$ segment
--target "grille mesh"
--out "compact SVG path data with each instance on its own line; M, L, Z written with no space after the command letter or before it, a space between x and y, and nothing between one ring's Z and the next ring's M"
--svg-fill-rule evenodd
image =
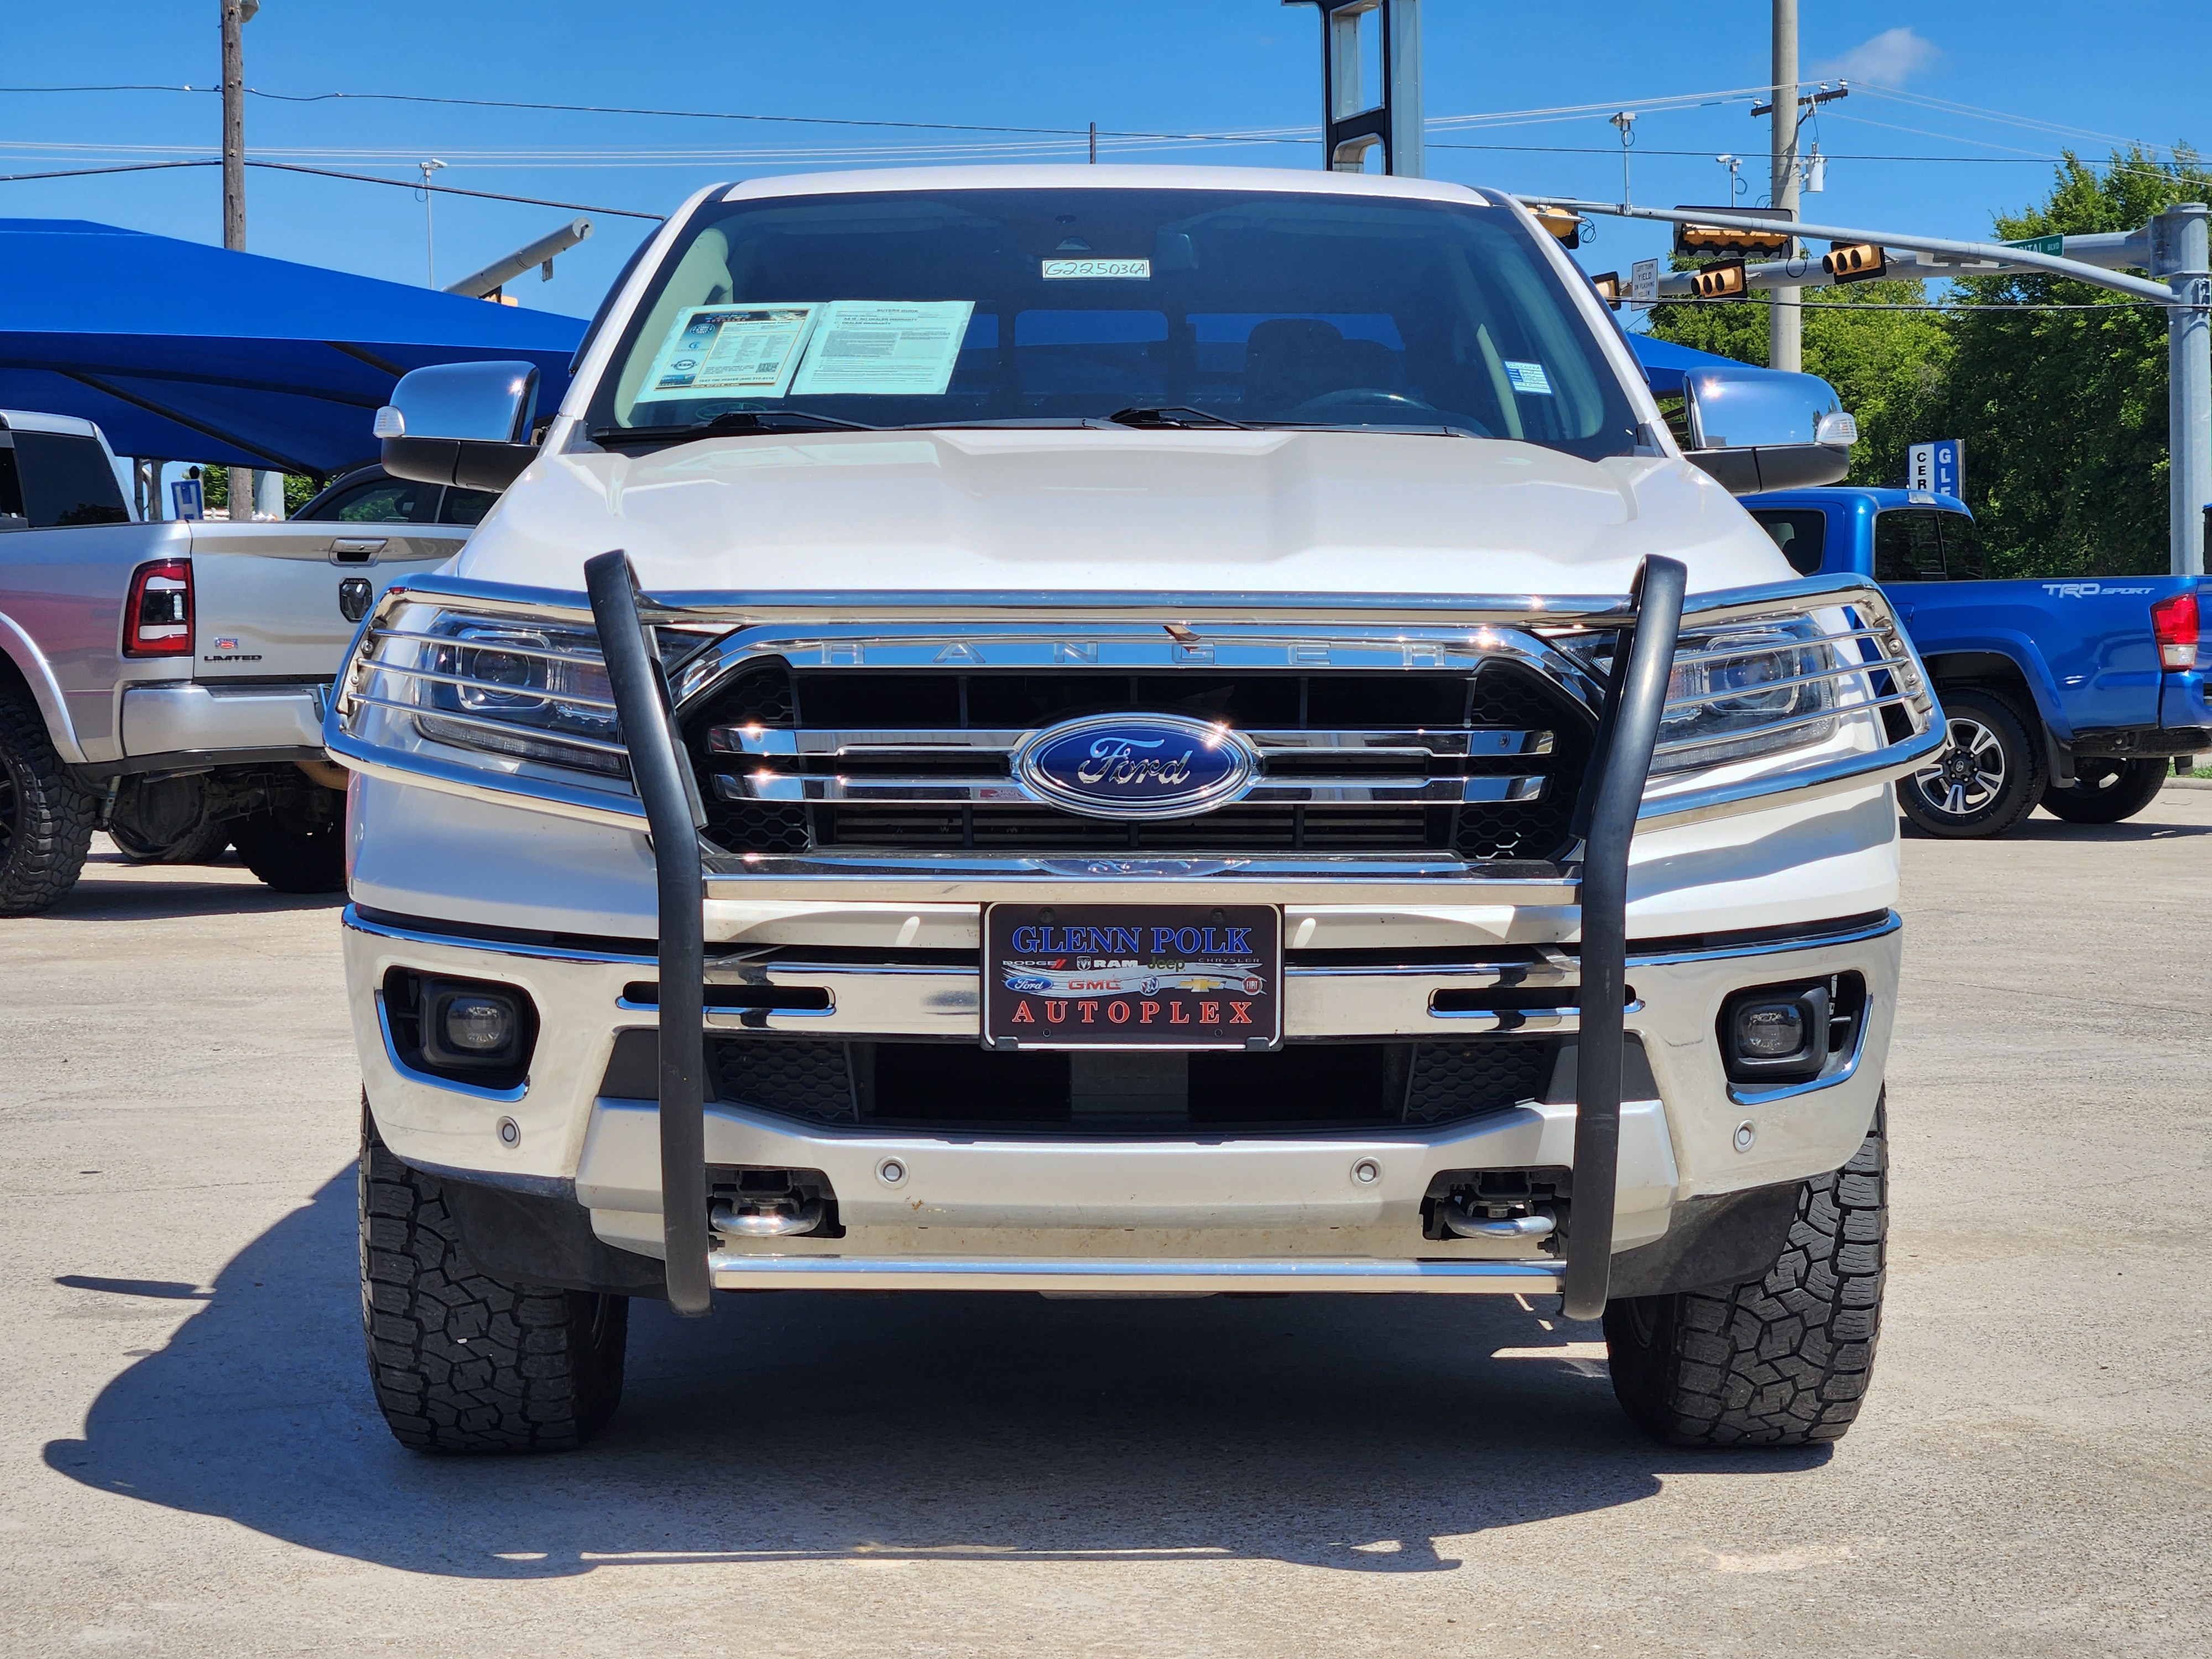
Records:
M1551 1038L1497 1038L1455 1042L1431 1042L1417 1045L1406 1106L1406 1121L1417 1124L1444 1122L1503 1109L1542 1096L1551 1073L1556 1044Z
M716 1099L819 1122L854 1122L859 1116L847 1045L845 1042L781 1038L767 1040L723 1037L708 1041L708 1047L711 1080Z
M1591 736L1587 712L1541 675L1518 663L1492 660L1471 673L1253 672L1171 675L803 670L769 658L749 664L714 690L687 720L687 736L708 814L708 838L726 851L798 854L817 849L1019 854L1146 852L1187 854L1449 852L1472 860L1553 860L1565 855ZM732 763L704 750L707 730L719 724L881 730L911 726L1029 730L1061 720L1108 712L1159 712L1265 729L1509 729L1553 732L1548 755L1480 757L1465 763L1472 775L1543 773L1546 785L1537 801L1470 804L1238 805L1184 818L1133 823L1093 818L1030 803L788 805L718 799L712 775ZM1316 763L1310 757L1282 757L1273 764L1291 778Z

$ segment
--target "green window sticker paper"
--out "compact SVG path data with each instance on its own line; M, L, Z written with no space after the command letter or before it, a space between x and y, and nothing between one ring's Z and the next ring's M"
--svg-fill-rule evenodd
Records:
M716 396L784 397L822 307L812 301L769 304L728 304L689 307L680 314L654 360L636 400L641 403Z
M927 302L839 301L823 306L790 391L793 397L854 395L942 396L949 386L975 302L964 300Z
M1152 261L1148 258L1061 258L1042 260L1041 276L1043 280L1088 280L1108 279L1150 281L1152 275Z

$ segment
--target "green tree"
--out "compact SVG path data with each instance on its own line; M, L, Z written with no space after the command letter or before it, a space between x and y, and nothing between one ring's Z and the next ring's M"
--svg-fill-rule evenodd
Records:
M1958 297L1979 305L2081 305L2081 311L1960 312L1947 319L1953 352L1935 415L1942 434L1966 441L1966 499L1984 524L1996 568L2009 575L2158 574L2168 568L2168 423L2165 312L2105 289L2053 276L2017 275L1961 280ZM2045 203L1995 221L1998 239L2133 229L2177 202L2212 200L2212 177L2187 147L2163 164L2140 149L2113 153L2104 173L2068 154Z
M1966 498L1982 522L1996 572L2010 576L2150 574L2167 568L2167 386L2165 313L2100 288L2049 276L1961 278L1948 296L1966 304L2022 308L1942 313L1876 309L1921 301L1923 283L1885 281L1806 292L1804 366L1832 382L1862 425L1850 481L1875 484L1902 483L1908 444L1946 435L1966 442ZM2111 154L2102 172L2069 152L2044 203L1995 220L1996 239L2134 229L2176 202L2212 200L2212 174L2185 145L2164 163L2138 149ZM1761 294L1740 303L1662 303L1650 313L1654 336L1764 367L1770 301ZM2081 310L2032 310L2033 306L2080 306Z

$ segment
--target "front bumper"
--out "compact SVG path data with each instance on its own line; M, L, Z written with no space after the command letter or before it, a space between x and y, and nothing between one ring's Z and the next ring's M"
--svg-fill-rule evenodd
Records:
M1447 1170L1572 1166L1574 1107L1534 1100L1464 1122L1319 1136L1196 1134L1187 1139L968 1136L815 1126L722 1103L707 1109L708 1163L821 1170L834 1187L845 1237L748 1240L714 1253L713 1278L720 1285L1212 1291L1228 1289L1554 1291L1560 1261L1533 1241L1424 1239L1419 1211L1433 1178ZM651 1257L661 1253L658 1111L653 1101L599 1096L618 1033L655 1025L655 1010L623 994L658 969L652 954L465 937L349 909L343 942L364 1078L380 1132L395 1154L420 1168L576 1203L603 1242ZM1902 936L1893 914L1863 925L1702 948L1630 950L1628 1026L1649 1058L1652 1086L1623 1105L1615 1251L1659 1240L1681 1201L1801 1179L1838 1168L1856 1152L1875 1111L1887 1049ZM821 988L830 1006L817 1012L709 1011L713 1026L836 1037L979 1040L975 968L833 958L811 963L787 953L774 963L714 969L732 982ZM382 1014L380 988L393 967L515 984L537 1005L542 1030L527 1081L508 1091L471 1090L405 1066ZM1729 1085L1720 1065L1715 1021L1730 991L1846 971L1866 976L1866 1013L1847 1066L1820 1083L1751 1092ZM1499 1024L1500 1017L1432 1014L1431 993L1496 984L1496 969L1373 959L1357 968L1301 964L1294 948L1285 978L1285 1039L1457 1039ZM1520 1028L1573 1032L1577 1016L1568 1006ZM1553 951L1547 968L1563 989L1575 982L1574 958Z

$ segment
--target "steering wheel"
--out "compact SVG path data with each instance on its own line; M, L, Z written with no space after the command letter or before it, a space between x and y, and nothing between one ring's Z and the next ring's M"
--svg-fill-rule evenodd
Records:
M1438 413L1434 405L1416 398L1376 387L1353 387L1336 390L1310 398L1286 412L1294 418L1322 414L1346 406L1383 404L1433 414Z

